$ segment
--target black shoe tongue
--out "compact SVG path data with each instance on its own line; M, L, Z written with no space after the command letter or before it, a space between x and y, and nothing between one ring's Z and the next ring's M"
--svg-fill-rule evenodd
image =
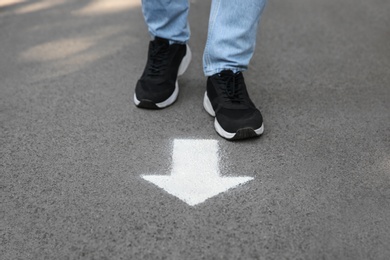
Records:
M155 37L154 42L158 44L159 45L169 45L169 40L163 38L157 37Z
M229 76L234 74L233 71L229 70L224 70L219 73L223 75L228 75Z

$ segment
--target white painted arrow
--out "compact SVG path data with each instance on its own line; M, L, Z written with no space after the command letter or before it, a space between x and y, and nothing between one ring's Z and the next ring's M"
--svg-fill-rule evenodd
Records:
M238 185L254 179L251 177L221 177L218 165L218 144L216 140L199 140L175 139L172 154L172 172L170 176L156 175L141 175L144 179L154 184L187 203L192 206L203 202L209 198L214 196Z

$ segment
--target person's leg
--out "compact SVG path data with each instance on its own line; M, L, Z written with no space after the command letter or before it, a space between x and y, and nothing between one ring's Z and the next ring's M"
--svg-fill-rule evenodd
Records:
M144 71L141 77L137 82L134 95L134 101L135 105L141 108L150 108L157 109L166 107L174 103L178 97L179 89L177 77L184 73L188 66L191 59L191 53L187 44L190 34L187 20L188 10L189 9L188 0L173 1L169 0L142 0L142 7L145 19L150 33L153 39L149 44L148 57Z
M231 0L227 1L219 0L212 0L207 40L203 57L204 72L207 77L224 70L228 69L234 72L246 70L254 51L256 40L256 35L260 17L265 6L266 0Z
M203 58L205 76L208 76L207 83L207 87L203 104L205 109L210 115L215 117L214 126L218 134L225 138L230 140L243 139L261 135L264 130L262 115L252 102L247 91L242 71L246 70L255 48L257 28L259 23L260 17L265 5L265 0L231 0L227 1L217 0L213 0L211 8L209 25L208 36Z
M148 27L149 32L153 38L156 37L167 39L172 43L186 43L189 39L190 35L190 31L187 19L188 16L189 6L188 0L142 0L142 10L144 15L145 21Z

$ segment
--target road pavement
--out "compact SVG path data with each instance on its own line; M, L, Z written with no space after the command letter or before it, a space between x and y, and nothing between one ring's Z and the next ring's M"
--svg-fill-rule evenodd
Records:
M244 75L252 98L264 115L265 133L259 138L238 142L225 141L218 136L213 127L213 119L203 110L202 103L206 80L202 71L202 54L206 38L210 1L190 1L191 46L194 57L188 71L179 79L180 89L179 99L173 106L159 111L143 110L135 107L132 100L135 83L143 71L149 38L139 2L132 0L31 0L0 0L0 194L0 259L230 259L390 259L390 2L386 0L298 0L294 1L270 0L263 15L255 53L249 69ZM174 148L178 140L207 140L217 144L219 177L246 177L248 181L193 205L146 180L143 175L171 175L175 168ZM202 181L209 182L204 173L205 165L199 165Z

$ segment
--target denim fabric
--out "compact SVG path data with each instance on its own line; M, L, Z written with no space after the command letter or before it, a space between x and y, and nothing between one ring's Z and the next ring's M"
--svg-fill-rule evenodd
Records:
M235 72L246 70L255 48L257 28L260 20L260 17L265 6L266 0L212 0L207 39L203 57L203 68L205 76L210 76L223 70L229 69ZM188 0L142 0L142 10L151 35L169 39L171 43L186 43L190 37L190 31L187 19L189 8Z
M144 15L145 21L148 27L149 32L153 38L156 36L170 40L171 43L185 43L189 40L190 34L190 30L187 19L189 9L189 5L188 0L142 0L142 10Z

